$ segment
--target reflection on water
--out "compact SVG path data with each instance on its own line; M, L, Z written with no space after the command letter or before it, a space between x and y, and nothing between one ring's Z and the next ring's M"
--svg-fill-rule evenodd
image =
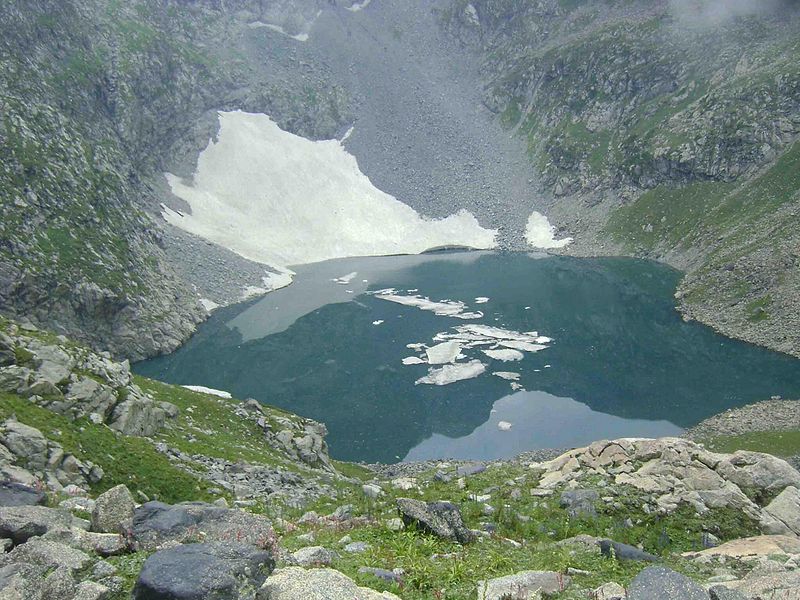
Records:
M559 398L544 392L519 392L500 399L493 406L488 420L466 436L455 438L436 433L409 451L404 460L411 462L447 457L454 459L493 460L512 457L530 449L558 447L566 448L587 445L595 440L628 437L661 437L681 434L682 429L665 420L651 421L636 419L626 419L593 411L587 406L568 398Z
M602 436L671 434L722 410L777 395L800 398L800 360L725 338L696 323L684 323L673 308L673 295L679 274L663 265L628 259L579 259L491 253L456 253L425 256L351 259L298 267L296 283L255 302L220 310L176 353L135 365L137 372L173 383L202 385L232 392L238 398L254 398L327 423L332 456L340 459L391 462L407 457L460 456L474 458L547 446L569 446ZM462 361L480 359L487 371L474 378L442 386L413 384L428 373L428 364L403 364L404 357L425 355L406 346L417 343L433 344L436 336L466 322L553 337L545 350L525 354L520 362L500 362L474 347ZM468 311L483 311L483 318L466 321L386 301L364 292L388 288L441 300L464 301ZM499 432L493 407L509 411L510 431ZM512 395L512 384L544 393ZM491 375L497 372L519 374L517 381ZM565 425L535 429L543 421ZM345 284L331 281L355 273Z

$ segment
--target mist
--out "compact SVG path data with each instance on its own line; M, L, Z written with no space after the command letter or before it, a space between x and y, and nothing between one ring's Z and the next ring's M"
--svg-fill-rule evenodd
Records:
M669 0L671 13L678 21L687 26L703 28L723 25L737 18L758 15L767 15L792 6L797 6L798 2L787 0Z

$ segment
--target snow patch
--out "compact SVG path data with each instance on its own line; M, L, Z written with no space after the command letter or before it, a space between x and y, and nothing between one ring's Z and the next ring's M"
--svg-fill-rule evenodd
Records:
M428 375L417 380L415 384L426 384L440 386L447 385L455 382L474 378L479 376L485 372L485 365L476 359L467 363L446 365L439 369L430 369Z
M200 298L199 302L205 309L209 313L220 307L220 305L212 300L204 298Z
M291 34L288 32L281 26L274 24L259 21L255 21L248 24L249 27L254 29L261 28L265 28L276 32L300 42L306 42L309 38L309 34L305 32L297 34Z
M573 238L570 237L559 240L555 240L555 227L551 225L547 217L538 212L534 211L527 222L525 236L528 244L536 248L543 249L552 249L563 248L572 242Z
M333 279L332 281L339 284L344 285L351 283L353 279L357 276L358 272L353 272L346 275Z
M350 6L346 9L352 12L357 12L362 10L369 6L372 0L363 0L359 2L355 2Z
M232 399L232 394L226 391L219 390L202 386L184 385L183 388L196 392L202 393L215 396L222 398L228 399Z
M345 257L420 253L430 248L455 245L484 249L495 247L496 230L483 229L472 214L463 210L441 220L424 219L410 207L376 188L360 170L354 156L348 153L339 140L312 141L282 130L268 115L237 112L219 112L220 132L199 156L197 169L191 182L169 173L165 175L173 193L191 206L191 215L164 207L162 215L170 224L223 246L250 260L273 266L304 264Z
M512 423L505 421L502 421L498 422L497 426L500 431L510 431L513 427Z

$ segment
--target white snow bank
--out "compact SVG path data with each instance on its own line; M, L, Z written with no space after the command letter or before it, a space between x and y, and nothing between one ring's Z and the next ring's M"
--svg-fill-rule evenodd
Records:
M550 249L563 248L572 242L573 238L570 237L559 240L555 240L555 227L551 225L547 217L538 212L534 211L527 222L525 236L528 244L536 248L543 249Z
M281 26L274 24L257 21L249 23L249 27L254 29L259 28L266 28L301 42L306 42L309 38L309 34L305 32L297 34L290 34Z
M461 351L461 345L457 342L452 341L442 343L431 347L426 350L427 362L432 365L440 365L455 362Z
M496 231L482 228L473 215L463 210L442 220L426 220L408 206L376 188L360 170L355 157L348 153L338 140L312 141L282 130L266 115L237 112L219 112L220 126L218 138L211 141L199 157L197 170L191 182L166 173L172 192L190 205L191 215L165 208L162 215L170 224L219 244L251 260L271 265L303 264L344 257L419 253L431 248L452 245L485 249L494 247Z
M439 369L430 369L428 375L417 380L415 384L427 384L441 386L450 384L459 381L477 377L485 372L485 365L476 359L467 363L459 364L446 365Z
M221 398L230 399L232 398L232 394L228 392L202 386L184 385L183 388L196 392L203 393L210 395L216 396Z
M352 12L356 12L365 9L373 0L363 0L359 2L355 2L350 6L346 9Z

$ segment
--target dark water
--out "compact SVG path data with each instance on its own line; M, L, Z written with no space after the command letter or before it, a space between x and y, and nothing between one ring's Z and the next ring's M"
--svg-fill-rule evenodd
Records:
M229 391L239 398L251 397L327 423L331 454L338 459L389 462L442 457L483 459L510 456L532 448L570 446L610 437L670 435L722 410L778 395L800 398L800 360L722 337L702 325L683 322L672 306L678 273L661 265L628 259L577 259L520 254L456 253L415 257L348 259L301 267L294 284L253 303L221 309L176 353L134 365L138 373L172 383L200 385ZM535 331L554 340L546 350L526 354L521 362L498 362L475 350L463 351L488 366L485 375L443 386L414 385L428 371L428 365L402 365L402 358L416 354L405 345L431 342L434 335L465 324L484 324L522 332ZM460 300L486 315L477 321L465 321L382 300L364 292L389 287L416 292L433 300ZM510 382L490 374L495 371L517 372L526 391L512 392ZM345 286L330 280L353 272L359 273ZM500 431L500 420L511 424L511 430ZM490 297L487 303L475 304L476 297Z

